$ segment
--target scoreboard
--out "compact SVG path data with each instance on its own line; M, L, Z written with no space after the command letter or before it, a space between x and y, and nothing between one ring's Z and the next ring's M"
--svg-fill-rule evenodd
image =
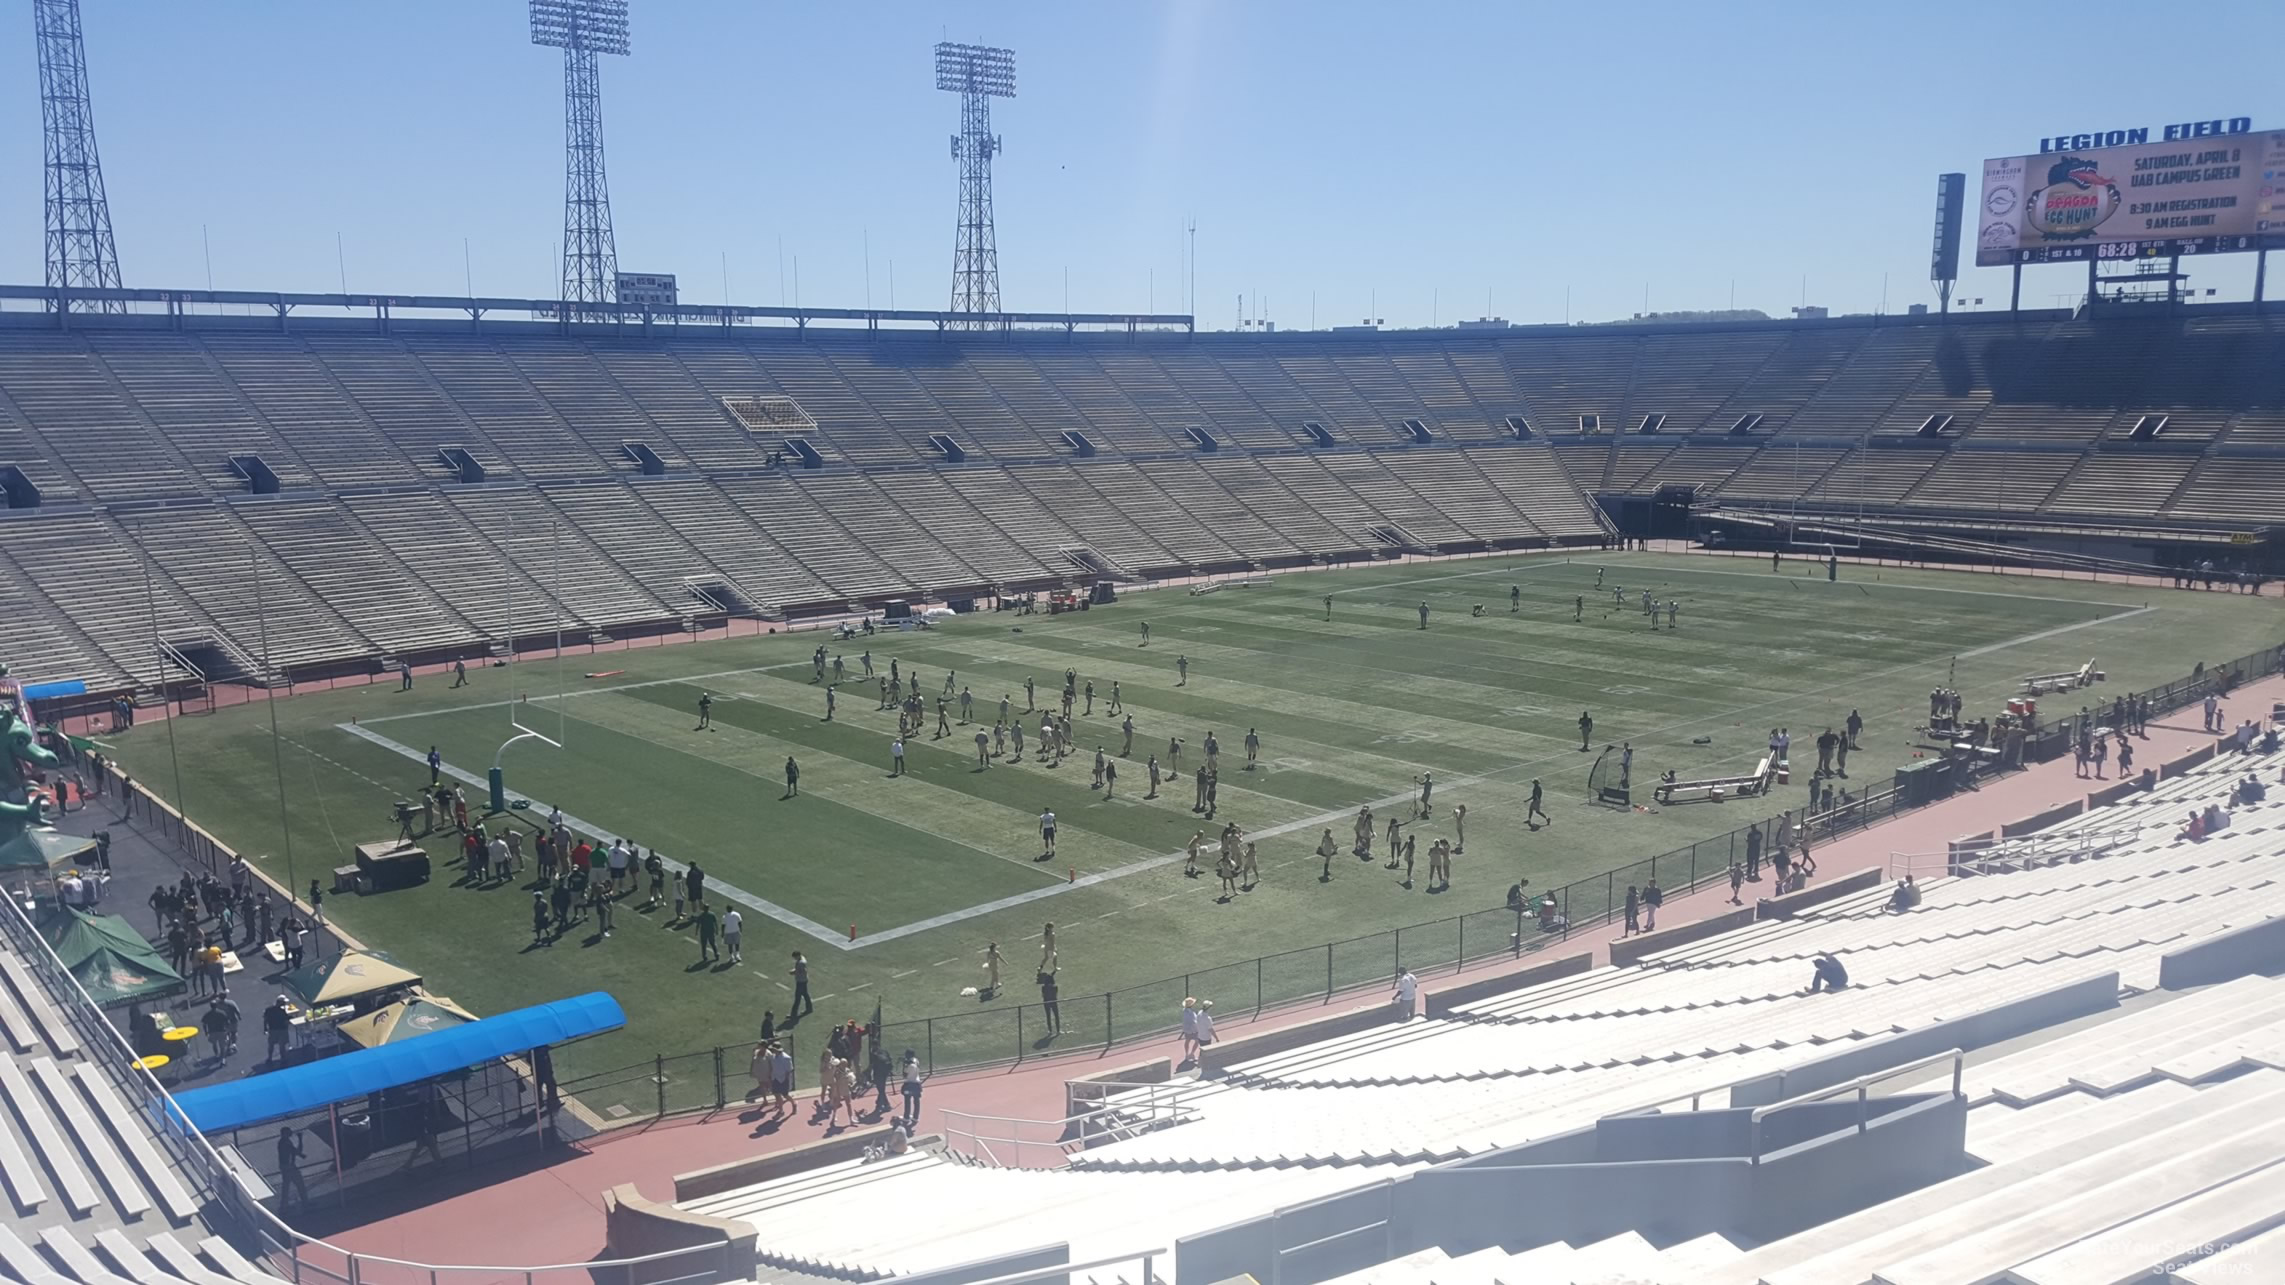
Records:
M2178 139L1997 158L1985 162L1976 222L1976 263L1980 266L2167 257L2255 250L2285 231L2285 130Z

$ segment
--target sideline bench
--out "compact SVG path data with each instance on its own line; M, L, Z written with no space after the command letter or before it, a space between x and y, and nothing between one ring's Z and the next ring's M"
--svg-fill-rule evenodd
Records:
M2072 690L2087 687L2105 679L2104 673L2095 669L2095 661L2091 659L2076 670L2027 676L2020 681L2026 695L2038 696L2050 691Z
M1776 768L1775 757L1765 755L1753 773L1749 774L1689 780L1662 781L1653 790L1654 799L1661 804L1686 800L1676 798L1684 793L1706 799L1758 796L1766 792Z

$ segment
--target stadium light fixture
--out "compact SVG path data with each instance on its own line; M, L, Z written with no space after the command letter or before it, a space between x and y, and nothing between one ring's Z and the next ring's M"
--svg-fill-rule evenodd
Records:
M540 46L626 57L630 51L628 0L529 0L531 43Z
M950 137L950 155L960 166L959 205L951 311L976 318L959 324L969 329L988 325L1001 311L991 175L993 158L1002 150L1000 138L991 131L989 100L1015 97L1013 53L1010 49L942 41L935 46L937 88L961 97L961 130Z
M937 87L944 91L1007 98L1015 97L1013 54L1011 49L941 41L935 47ZM535 0L535 14L540 1Z

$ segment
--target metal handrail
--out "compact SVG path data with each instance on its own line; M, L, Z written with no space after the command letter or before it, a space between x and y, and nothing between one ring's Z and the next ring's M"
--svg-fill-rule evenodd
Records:
M1105 1087L1149 1090L1152 1095L1144 1102L1099 1107L1053 1119L992 1115L945 1109L940 1130L953 1153L985 1161L996 1167L1008 1167L991 1148L991 1143L1013 1144L1020 1162L1022 1146L1052 1146L1059 1155L1069 1155L1072 1148L1102 1137L1134 1129L1186 1122L1196 1117L1196 1110L1183 1103L1181 1090L1196 1086L1188 1083L1126 1084L1106 1082ZM986 1123L1016 1125L1003 1136L987 1136L973 1126ZM1053 1132L1049 1140L1035 1141L1020 1136L1023 1125ZM1119 1122L1114 1128L1091 1132L1089 1122L1116 1116ZM980 1155L950 1147L954 1139L966 1139ZM1146 1117L1139 1122L1126 1119L1138 1111Z
M153 1072L136 1065L133 1050L37 930L13 896L0 896L7 903L6 934L17 939L19 951L49 979L49 986L68 985L62 1014L126 1082L141 1092L154 1135L163 1142L172 1140L188 1151L182 1160L199 1175L216 1199L256 1225L251 1230L289 1256L294 1268L289 1278L298 1281L303 1266L351 1283L358 1279L359 1263L376 1263L428 1272L432 1279L443 1272L522 1272L528 1284L535 1272L632 1267L704 1251L727 1251L734 1242L726 1236L721 1243L686 1247L633 1258L540 1266L431 1264L352 1251L297 1231L254 1196L232 1166L188 1119L172 1094ZM301 1260L304 1247L340 1254L350 1274L344 1278Z
M1757 1166L1761 1160L1761 1128L1763 1119L1772 1113L1852 1092L1856 1095L1858 1108L1856 1130L1861 1135L1869 1126L1868 1112L1869 1086L1948 1060L1952 1067L1951 1093L1955 1098L1961 1096L1965 1051L1956 1047L1816 1090L1751 1109L1749 1116L1749 1152L1751 1163Z
M1026 1285L1031 1282L1063 1279L1073 1273L1138 1261L1142 1264L1144 1276L1143 1285L1152 1285L1154 1278L1151 1264L1166 1253L1164 1246L1146 1250L1078 1263L1065 1263L977 1281L972 1285Z

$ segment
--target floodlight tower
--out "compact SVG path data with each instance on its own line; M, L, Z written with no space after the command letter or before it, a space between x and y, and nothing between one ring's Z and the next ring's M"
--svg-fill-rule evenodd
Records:
M937 88L961 94L961 132L951 137L951 154L960 164L960 201L951 312L994 315L1001 311L993 210L991 161L1001 149L1001 140L990 131L989 99L1015 97L1013 50L943 41L935 46ZM987 323L980 320L967 323L979 328Z
M528 0L532 43L564 50L567 175L563 242L562 297L568 304L609 304L615 300L616 257L605 170L598 59L604 53L623 57L629 53L628 0Z
M83 288L119 289L121 281L92 120L78 1L74 0L33 0L44 136L46 286L66 292ZM66 303L74 311L124 312L123 301Z

